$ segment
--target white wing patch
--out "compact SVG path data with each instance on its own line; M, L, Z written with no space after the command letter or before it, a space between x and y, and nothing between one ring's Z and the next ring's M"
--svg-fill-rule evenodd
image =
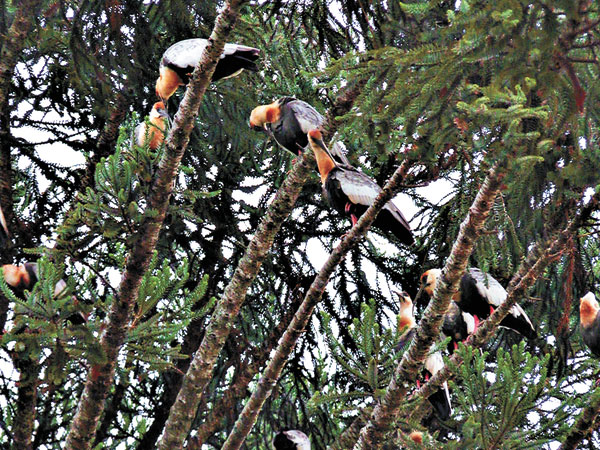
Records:
M480 294L487 299L489 303L498 308L507 298L507 292L498 281L488 274L483 273L479 268L472 268L468 270L470 274L476 281L476 287ZM533 329L533 325L524 310L516 303L510 310L510 314L516 317L522 316L531 327Z
M283 432L291 441L297 445L297 450L310 450L310 443L309 439L307 435L301 431L297 430L289 430Z
M469 313L463 311L462 314L463 320L465 321L467 329L467 333L470 334L474 332L475 328L475 321L473 316Z
M175 43L164 52L163 59L167 64L172 64L180 68L191 67L195 67L201 58L202 54L208 43L207 39L188 39ZM254 50L253 48L237 44L226 43L223 52L220 57L222 59L239 51L250 51Z

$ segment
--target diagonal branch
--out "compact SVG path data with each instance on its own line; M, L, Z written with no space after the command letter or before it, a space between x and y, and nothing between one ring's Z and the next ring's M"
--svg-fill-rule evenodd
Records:
M273 199L265 216L261 222L244 255L240 260L233 276L226 288L215 309L205 332L203 340L191 363L176 400L172 407L157 449L164 450L181 448L188 434L203 391L211 379L216 360L224 345L246 296L246 292L258 273L262 263L269 253L275 236L284 220L289 216L302 189L315 165L315 160L312 151L305 151L303 156L294 166ZM346 91L337 101L343 103L339 108L349 110L354 100L360 91L360 84ZM334 115L328 115L328 129L334 124L335 119Z
M176 115L167 140L165 154L160 163L148 200L148 211L152 211L156 214L147 214L140 228L136 246L130 252L117 295L113 302L101 340L101 344L106 356L106 363L93 365L88 374L83 394L80 399L77 411L67 437L66 449L89 449L93 441L99 419L104 409L104 403L113 380L118 353L124 341L131 311L138 294L142 278L149 265L168 206L178 168L185 151L201 103L225 44L225 40L234 26L242 0L232 0L218 17L209 44L204 51Z
M560 255L580 227L584 225L594 211L599 208L600 194L593 194L591 199L567 225L563 230L548 230L543 234L556 237L546 239L534 245L510 282L507 291L507 297L503 304L485 321L478 327L477 331L466 340L465 345L471 345L475 347L481 347L492 337L500 323L518 300L524 296L527 291L542 274L547 266ZM444 367L431 378L428 383L423 386L410 397L409 401L416 399L421 402L432 394L446 381L453 376L451 368L460 365L463 361L459 354L455 353ZM418 414L419 407L413 407L411 417Z
M418 327L416 335L397 367L383 399L374 409L368 424L362 428L359 439L354 448L361 449L380 448L386 432L390 430L408 390L421 367L432 345L438 337L441 325L452 295L457 291L459 281L465 270L476 241L494 203L495 198L500 190L506 168L497 163L489 172L474 201L467 216L463 222L449 258L443 270L441 279Z
M580 442L584 439L589 437L592 432L596 429L598 425L597 421L600 411L600 391L596 390L594 394L591 397L590 404L585 408L576 422L571 428L571 430L558 450L575 450Z
M373 203L361 217L359 221L341 241L339 245L335 248L315 278L294 318L281 339L275 352L258 383L257 387L246 404L227 440L221 450L230 450L239 449L253 426L264 403L271 393L285 365L299 338L304 331L312 315L314 309L319 302L328 283L329 278L348 251L362 239L381 209L398 191L409 167L409 160L405 159L395 172Z

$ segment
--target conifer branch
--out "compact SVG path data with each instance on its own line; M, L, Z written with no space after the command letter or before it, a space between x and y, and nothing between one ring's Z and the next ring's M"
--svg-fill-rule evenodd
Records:
M354 247L364 236L379 212L393 197L397 192L410 166L409 160L405 159L386 184L373 203L361 217L356 225L343 238L340 243L333 251L315 278L294 318L281 339L273 356L259 381L255 390L243 409L225 443L221 450L232 450L240 448L254 424L264 403L271 393L285 365L299 338L305 330L315 308L321 299L330 277L348 251Z
M596 389L593 394L589 404L582 412L558 450L575 450L580 442L584 439L589 438L591 434L598 426L597 420L600 412L600 391Z
M9 100L12 78L19 56L23 50L27 41L27 37L33 26L34 22L43 2L39 0L24 0L15 4L17 8L15 16L11 25L5 36L0 40L1 49L0 54L0 205L9 228L13 227L16 222L13 207L13 173L11 163L10 122L11 110L9 106ZM3 252L0 256L0 263L6 263L10 262L9 256Z
M201 103L225 44L225 40L233 28L238 15L239 9L244 0L232 0L218 17L210 40L195 70L176 115L166 143L165 154L160 163L148 200L148 211L153 211L157 214L148 214L140 227L137 245L132 249L128 258L125 272L122 277L118 293L113 302L101 341L101 345L106 357L106 363L93 365L88 373L85 387L67 438L66 449L89 449L94 439L98 422L104 408L104 403L113 380L119 350L124 341L132 308L138 294L142 278L149 265L168 206L180 162L184 154Z
M344 450L352 447L355 442L359 439L360 431L367 423L372 410L371 408L364 408L349 426L341 433L333 444L327 448L330 450Z
M481 347L492 337L500 323L517 301L523 297L527 291L543 273L547 266L561 254L580 227L584 225L594 211L598 209L598 204L600 200L600 194L595 193L590 200L568 224L564 229L559 231L555 229L546 230L545 235L552 236L534 245L509 283L507 290L507 297L503 304L495 310L493 314L479 326L477 330L465 341L465 345L470 345L476 347ZM460 365L463 361L459 353L455 353L440 371L435 374L430 380L411 396L409 400L413 406L410 422L418 414L419 410L412 402L415 398L421 403L438 389L446 381L453 376L451 368Z
M181 447L188 433L193 418L189 411L196 411L203 391L212 377L213 368L219 354L224 345L246 296L246 292L258 273L261 265L271 248L275 236L284 220L289 216L302 189L315 165L315 160L312 151L306 151L289 173L270 205L265 217L261 222L244 255L240 260L232 278L213 312L202 341L191 363L175 402L172 407L162 436L158 444L159 450L164 450ZM355 86L337 99L344 103L337 110L344 109L349 110L361 87ZM331 115L328 115L328 129L335 118Z
M459 233L430 302L418 326L416 335L397 367L383 399L375 408L367 425L362 428L359 439L354 448L359 449L380 448L385 434L389 430L395 419L408 389L417 375L431 347L437 338L452 295L458 290L458 284L465 270L476 241L494 203L495 198L500 190L506 168L498 163L489 172L472 205L467 216L461 225Z

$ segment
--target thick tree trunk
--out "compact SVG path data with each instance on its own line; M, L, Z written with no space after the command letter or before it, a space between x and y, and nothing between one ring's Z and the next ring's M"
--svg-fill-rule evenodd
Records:
M39 364L30 360L22 361L16 360L15 364L20 373L16 409L12 430L13 440L11 447L12 450L33 450L32 444L34 424L36 415L35 410L37 399L39 380L40 368Z
M571 430L558 450L574 450L578 447L579 443L585 439L590 437L591 433L596 429L598 425L597 421L600 411L600 392L596 391L591 397L590 403L582 412L578 419L573 426Z
M149 265L168 206L178 168L188 143L202 99L224 47L225 41L233 27L242 1L232 1L219 16L209 44L206 48L183 98L167 140L165 154L160 164L148 201L148 210L156 211L156 215L149 215L140 227L138 243L129 255L126 270L119 285L118 295L113 302L101 343L108 362L91 367L79 405L67 437L66 449L86 449L90 448L95 436L97 424L104 408L104 401L113 382L115 367L119 350L124 341L131 310L137 297L142 278Z
M253 426L264 403L269 396L299 338L305 330L315 308L321 299L330 277L348 251L362 239L382 208L398 191L400 183L406 175L410 163L406 159L395 172L371 206L361 217L358 222L342 240L334 250L317 275L290 325L286 331L259 382L255 391L245 406L222 449L227 450L239 449Z
M397 367L383 399L375 408L367 425L362 428L359 439L354 449L371 449L380 448L386 432L388 432L396 417L410 385L412 385L432 345L437 339L442 322L452 296L457 291L459 281L465 270L476 241L494 203L495 198L500 190L505 169L496 164L489 172L474 201L467 216L461 225L459 234L435 290L432 298L418 326L416 335Z

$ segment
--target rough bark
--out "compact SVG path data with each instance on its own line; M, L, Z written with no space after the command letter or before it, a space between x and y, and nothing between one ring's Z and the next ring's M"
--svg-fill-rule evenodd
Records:
M330 277L348 251L362 239L382 208L397 192L410 164L408 160L404 160L392 176L368 210L363 214L356 225L345 236L331 254L315 278L301 305L283 336L273 356L259 381L255 390L238 418L222 449L227 450L239 449L253 426L260 411L266 400L270 395L285 365L299 338L304 331L312 315L314 309L321 299Z
M479 326L476 332L465 341L465 345L470 345L476 347L482 347L494 334L499 324L508 313L514 304L525 295L527 291L543 273L547 266L563 252L579 228L583 226L593 212L598 209L600 194L595 194L591 199L567 225L563 230L546 230L545 235L552 236L534 245L510 282L507 289L507 297L504 303L485 321ZM454 375L450 368L460 365L463 361L459 354L455 353L444 367L408 399L414 406L409 421L413 419L419 412L419 406L411 402L417 399L421 402L435 392L443 383Z
M581 441L589 437L593 431L597 428L597 421L600 411L600 392L596 391L591 398L590 404L585 408L583 410L573 427L559 448L559 450L575 450Z
M13 191L13 176L11 164L10 121L11 110L9 104L12 76L20 54L25 47L26 39L32 28L36 17L43 2L39 0L24 0L16 3L17 10L13 21L8 31L1 39L0 62L0 203L9 229L14 230L15 220L12 195ZM7 263L11 262L7 251L2 250L0 254L0 263Z
M218 18L211 37L211 41L205 50L190 82L175 118L167 140L165 154L159 166L148 201L148 209L155 211L157 215L148 215L140 227L138 243L131 251L127 261L127 265L118 290L118 294L113 302L101 341L108 362L91 367L79 405L67 437L66 449L89 449L93 441L100 416L104 408L104 403L113 380L116 362L120 347L123 344L132 307L137 297L142 278L149 265L168 206L178 168L188 143L202 99L224 47L225 41L233 27L242 1L231 1Z
M461 225L459 233L431 300L418 326L416 335L397 367L383 399L375 408L367 425L362 428L359 439L354 449L369 449L380 448L384 438L396 418L407 391L412 384L432 345L437 339L442 322L452 296L457 291L459 281L465 270L476 241L494 203L494 199L500 190L505 169L496 164L489 172L474 201L467 216Z
M235 405L239 403L245 396L250 382L264 365L267 361L273 349L283 334L292 319L294 309L290 308L276 328L270 334L266 340L266 344L257 349L253 347L247 348L245 353L252 359L252 362L245 364L236 372L231 383L224 394L215 404L204 418L201 424L196 431L196 435L188 442L187 450L199 450L209 437L225 426L228 418L230 418L235 411ZM293 308L299 305L301 298L297 298L292 306Z
M358 439L360 434L360 430L365 426L371 413L371 407L362 411L355 419L338 437L332 445L327 448L330 450L342 450L350 448Z
M13 442L11 446L11 450L33 450L32 441L35 418L36 416L35 411L39 382L38 378L40 371L40 365L30 360L22 361L16 360L15 364L20 373L18 389L16 409L12 431L13 438Z
M245 299L247 289L255 278L262 263L270 250L274 237L280 228L281 224L290 213L315 163L313 152L304 152L303 157L293 167L270 205L265 217L261 222L244 255L239 262L235 272L218 303L198 350L184 379L183 385L172 408L162 437L158 444L158 449L180 448L187 435L193 418L188 411L196 411L203 391L210 380L215 362L231 330L232 325ZM336 101L336 111L348 112L361 87L357 85L343 93ZM329 114L326 129L330 129L335 122L335 115Z

